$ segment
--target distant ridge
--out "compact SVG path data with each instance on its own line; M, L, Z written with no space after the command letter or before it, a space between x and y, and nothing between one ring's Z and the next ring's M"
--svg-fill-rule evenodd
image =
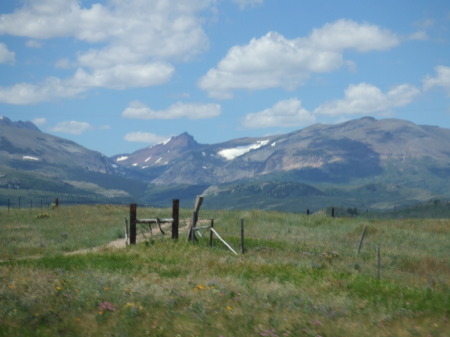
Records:
M416 124L403 120L366 117L337 124L317 124L289 133L270 136L236 139L216 144L201 144L186 132L158 144L140 149L130 154L121 154L108 158L98 152L87 149L71 141L41 132L32 122L12 122L8 117L0 117L0 197L9 193L8 186L30 189L38 188L42 193L64 191L84 196L78 200L131 200L155 204L181 196L192 201L196 195L203 192L207 195L206 206L220 208L262 208L298 211L299 204L312 209L334 205L362 208L385 209L427 201L434 198L450 198L450 129Z
M316 124L306 128L286 134L257 138L241 138L218 144L199 144L187 133L172 138L169 142L138 150L132 154L114 158L118 165L138 170L156 184L172 184L188 182L192 184L213 184L230 182L272 174L294 173L302 182L337 182L350 181L359 178L382 175L388 166L397 166L399 174L415 165L415 161L426 160L437 167L446 168L450 162L450 130L432 126L420 126L410 122L396 119L377 120L371 116L338 124Z
M44 196L66 195L73 202L97 202L101 200L124 200L134 194L141 194L146 188L140 183L131 181L127 178L123 168L118 167L108 158L96 151L90 150L64 138L57 137L41 132L32 122L14 122L4 116L0 116L0 204L4 204L11 196L20 195L29 197L33 195Z

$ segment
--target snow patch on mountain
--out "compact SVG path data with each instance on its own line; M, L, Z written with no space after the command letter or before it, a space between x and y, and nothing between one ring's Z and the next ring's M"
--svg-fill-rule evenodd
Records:
M252 150L258 149L263 146L268 144L269 140L264 140L262 141L257 141L257 143L248 145L246 146L241 146L233 148L224 149L218 152L218 154L228 160L232 160Z
M169 143L174 137L170 137L170 138L166 140L159 144L165 145Z

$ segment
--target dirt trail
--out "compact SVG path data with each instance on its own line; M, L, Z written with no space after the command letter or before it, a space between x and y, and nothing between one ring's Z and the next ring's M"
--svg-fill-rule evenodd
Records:
M88 248L86 248L74 251L63 253L63 255L69 256L71 255L84 254L106 250L117 249L122 249L127 247L127 244L125 238L121 238L99 246ZM163 235L158 228L153 228L152 235L148 232L139 234L136 237L136 242L141 242L148 239L153 238L161 237ZM43 257L43 255L35 255L31 256L27 256L17 257L13 259L0 259L0 263L7 262L12 260L16 260L37 259ZM185 224L181 226L179 228L180 239L182 236L180 234L186 232L189 226L186 225L189 221L185 222L179 222ZM160 227L166 232L166 235L168 235L167 231L168 232L172 224L165 224Z
M70 255L83 254L105 250L112 249L122 249L127 247L127 243L124 237L96 247L82 249L70 252L64 253L64 255ZM152 233L152 236L149 232L136 235L136 243L152 238L156 238L164 235L157 228L153 228ZM171 224L165 224L160 227L165 231L166 235L168 235L167 232L171 227ZM179 233L183 233L187 230L188 226L179 227Z

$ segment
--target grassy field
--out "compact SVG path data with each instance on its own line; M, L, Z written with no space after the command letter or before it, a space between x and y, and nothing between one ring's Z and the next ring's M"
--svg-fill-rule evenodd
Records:
M123 206L100 205L63 207L55 209L13 210L0 209L0 336L211 336L215 337L268 336L434 336L450 336L450 219L403 219L399 220L350 218L332 218L319 214L308 216L299 214L258 211L201 211L200 218L215 218L215 228L235 249L239 250L240 219L244 219L247 253L236 256L216 239L211 249L206 239L194 244L185 242L185 234L181 232L179 242L173 242L169 237L156 236L126 249L101 249L90 253L67 255L66 253L105 244L124 236L124 218L128 216L128 208ZM138 208L138 217L170 217L171 209ZM359 255L356 251L364 224L368 229ZM180 219L189 219L191 210L181 210ZM378 279L377 246L381 257L380 281Z

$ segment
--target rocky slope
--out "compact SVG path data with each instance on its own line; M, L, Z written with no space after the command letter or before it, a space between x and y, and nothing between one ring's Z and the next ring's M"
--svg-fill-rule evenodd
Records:
M419 163L428 165L430 174L443 174L450 169L450 130L432 126L420 126L407 121L392 119L379 120L368 117L343 123L331 125L317 124L307 128L287 134L256 138L247 138L232 140L224 143L209 145L198 144L191 136L185 133L155 146L140 150L132 154L115 157L116 164L139 171L154 184L175 184L180 183L201 184L217 184L270 175L286 175L305 182L349 182L359 178L375 177L382 176L388 169L399 175L406 170L410 173Z
M47 192L51 191L102 197L129 196L132 191L136 191L138 183L130 182L124 178L125 173L123 168L118 167L112 160L98 152L87 149L71 141L41 132L32 122L14 122L6 117L0 116L0 188L8 190L4 194L11 194L11 189L18 190L23 189L30 190L34 189ZM145 186L137 189L145 190Z

